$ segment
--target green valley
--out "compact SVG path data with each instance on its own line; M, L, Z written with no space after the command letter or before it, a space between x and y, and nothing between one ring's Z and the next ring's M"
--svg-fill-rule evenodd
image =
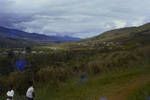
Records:
M126 28L118 29L106 32L96 37L83 40L75 42L67 43L56 44L36 45L31 47L19 48L6 48L0 49L0 84L3 88L2 90L1 97L5 98L6 91L9 84L14 84L15 92L16 90L15 100L25 100L25 92L27 88L27 84L28 80L33 80L35 86L36 100L149 100L150 96L150 24L146 24L141 26L137 27ZM24 70L19 70L15 67L16 61L22 59L27 62Z

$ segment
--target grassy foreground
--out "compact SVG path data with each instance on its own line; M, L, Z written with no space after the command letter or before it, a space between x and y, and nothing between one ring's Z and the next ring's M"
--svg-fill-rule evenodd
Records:
M150 73L149 52L149 47L145 47L145 48L128 51L124 51L102 52L97 52L86 54L79 52L79 54L71 55L75 52L71 53L59 52L55 53L55 56L49 56L46 54L43 56L37 55L30 58L29 61L33 61L32 65L41 65L35 68L37 69L40 68L35 74L35 82L36 100L149 100L150 90ZM10 83L12 80L14 84L17 84L15 89L15 96L14 100L25 100L26 83L30 74L32 74L27 71L22 73L18 72L10 73L7 79L6 83ZM54 63L58 61L62 61L61 66ZM83 80L82 74L86 74ZM1 77L3 81L7 77L2 77ZM17 95L16 91L18 94L20 89L20 94L21 96ZM6 100L4 99L0 98L0 100ZM4 96L5 94L7 92L4 92ZM75 69L76 67L77 65L77 69ZM39 60L44 59L41 61ZM67 56L70 55L70 57Z
M44 87L38 88L36 91L37 96L36 100L101 100L101 98L108 98L105 100L149 100L148 98L150 91L150 85L146 85L149 84L150 84L150 67L148 66L142 66L138 67L125 69L121 69L118 71L114 71L99 75L93 76L87 76L87 80L81 81L79 77L77 78L71 79L64 83L60 83L60 85L56 87L49 84L50 85L44 85ZM140 88L143 87L142 89Z

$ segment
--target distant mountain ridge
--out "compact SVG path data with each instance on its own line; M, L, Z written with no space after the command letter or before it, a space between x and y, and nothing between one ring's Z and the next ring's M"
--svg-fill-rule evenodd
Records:
M14 47L16 43L17 46L22 45L38 44L36 43L40 44L43 43L41 44L46 43L57 43L74 41L78 41L81 39L67 36L49 36L41 34L34 33L30 33L14 29L4 28L6 27L0 27L0 46L5 46L5 45L9 46L13 45Z
M109 42L121 42L128 43L126 42L130 43L129 42L135 43L138 42L142 43L143 42L148 42L146 43L150 42L150 23L148 23L141 26L135 27L128 27L117 29L111 30L103 33L99 35L88 39L82 40L83 43L87 42L88 43L94 43Z

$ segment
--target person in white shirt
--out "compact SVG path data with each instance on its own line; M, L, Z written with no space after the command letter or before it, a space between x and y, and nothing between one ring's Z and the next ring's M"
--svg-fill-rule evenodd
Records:
M34 100L35 95L34 91L33 82L31 80L29 83L29 88L27 89L26 96L27 100Z
M11 86L10 84L10 89L8 91L6 95L7 95L7 100L13 100L14 94L15 94L13 88L12 84Z

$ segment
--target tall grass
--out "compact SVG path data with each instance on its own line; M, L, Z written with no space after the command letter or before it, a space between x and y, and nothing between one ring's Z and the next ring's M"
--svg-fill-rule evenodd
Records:
M75 52L74 50L67 51L63 50L64 51L59 51L43 54L33 54L25 56L26 60L30 62L30 65L26 66L32 68L32 72L28 69L21 73L16 71L8 74L5 76L0 77L0 84L2 84L6 87L11 83L15 85L16 90L18 91L20 95L24 94L23 90L24 91L26 91L28 79L29 80L31 79L30 75L34 73L34 77L31 78L34 79L34 80L36 84L41 84L40 86L41 94L48 96L49 95L44 92L51 90L58 91L57 88L58 87L62 85L65 85L67 80L69 80L73 78L77 78L80 79L82 75L83 76L87 78L91 76L95 77L95 76L104 74L108 74L110 72L117 71L121 73L123 73L123 71L121 70L130 69L127 71L129 71L135 68L139 69L141 70L146 69L142 67L149 62L150 51L150 47L142 47L144 48L129 50L109 51L104 52L95 50L91 51L85 50L84 51L80 50ZM41 85L44 85L45 88L45 84L49 86L49 85L53 87L51 88L46 88L50 90L43 89L43 92ZM112 74L110 74L110 78L106 78L106 83L114 80L116 80L111 77ZM132 76L132 75L128 74L128 78ZM2 61L6 59L5 57L1 59L3 60ZM120 77L118 77L118 79L123 79ZM2 64L0 67L3 66L3 62ZM66 90L66 91L71 92L71 91ZM67 87L66 85L66 88L64 87L65 90ZM79 86L75 86L76 88ZM58 95L61 95L61 91L60 94ZM87 91L90 92L90 90Z
M128 100L150 100L150 82L144 86L139 88L131 94L130 95L128 98Z

